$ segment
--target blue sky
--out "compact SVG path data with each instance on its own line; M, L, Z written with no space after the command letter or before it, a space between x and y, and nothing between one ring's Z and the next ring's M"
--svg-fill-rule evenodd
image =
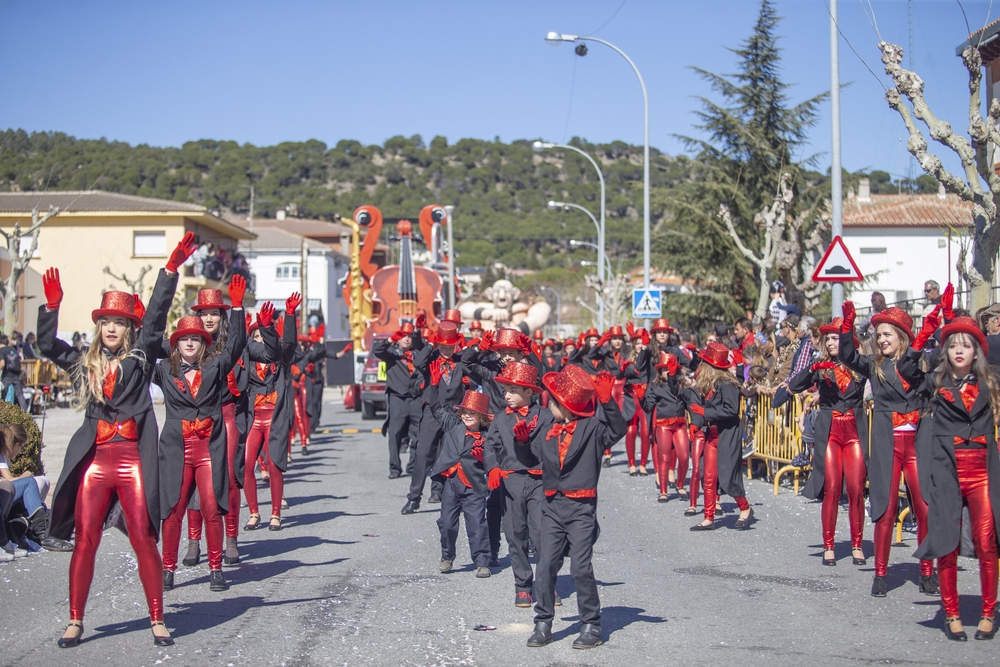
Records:
M394 135L446 136L451 142L463 137L564 141L575 135L594 141L642 142L641 93L628 64L611 50L593 43L586 58L577 57L568 43L554 49L542 39L549 30L588 35L605 23L622 0L545 0L382 2L44 2L31 2L0 2L5 93L0 99L0 127L63 131L79 137L98 137L163 146L203 138L228 139L262 145L315 138L332 145L344 137L377 144ZM750 34L758 12L757 0L628 0L615 17L595 34L625 50L641 69L650 94L651 144L670 154L682 152L674 134L692 134L697 95L711 95L690 65L721 73L733 71L735 60L729 50ZM844 166L850 170L879 168L904 174L908 164L901 120L885 104L876 34L865 13L869 0L840 0L841 30L877 76L841 41L841 80L853 84L842 93ZM927 84L927 99L938 115L966 128L967 82L954 48L967 38L966 24L956 0L916 0L913 30L915 66ZM783 68L793 102L829 90L829 20L825 0L778 0ZM883 38L907 46L908 36L906 1L870 1ZM829 105L825 106L808 148L824 169L830 163ZM989 1L961 0L973 31L986 23Z

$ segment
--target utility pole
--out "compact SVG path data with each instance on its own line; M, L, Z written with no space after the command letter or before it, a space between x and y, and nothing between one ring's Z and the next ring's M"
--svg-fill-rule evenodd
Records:
M842 235L843 210L841 147L840 105L839 46L838 0L830 0L830 43L831 65L832 147L831 182L832 214L831 232L834 237ZM841 314L844 297L844 283L837 282L832 285L832 309L831 318Z
M309 310L308 301L308 259L309 255L308 240L304 235L301 239L300 274L300 292L303 306L301 319L300 334L307 329L308 325Z

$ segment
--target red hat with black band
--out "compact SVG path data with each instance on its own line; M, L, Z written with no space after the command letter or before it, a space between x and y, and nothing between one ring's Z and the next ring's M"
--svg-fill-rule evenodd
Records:
M707 344L705 348L698 353L699 358L715 368L722 369L730 369L733 365L729 348L723 344L712 341Z
M472 390L466 390L461 403L453 408L457 411L463 410L476 412L490 418L489 409L489 396L483 393Z
M542 384L558 402L570 412L580 417L589 417L594 415L596 410L595 404L593 399L596 391L590 376L581 368L575 365L568 365L557 373L546 373L542 379Z
M104 293L102 297L101 307L92 311L92 320L96 324L101 317L121 317L129 320L137 327L142 325L142 320L135 314L135 300L133 294L119 291L112 290Z
M453 322L449 320L445 320L439 323L436 333L430 339L433 344L451 346L458 345L461 339L458 330L457 325Z
M191 307L191 310L198 312L211 309L219 309L223 311L229 310L231 307L223 302L223 297L221 289L206 289L199 290L197 297L197 303Z
M907 336L911 342L914 340L915 336L912 330L913 324L913 320L911 316L903 310L897 307L890 307L884 311L875 315L871 319L871 323L874 328L881 324L888 324L896 327L902 330Z
M521 362L507 363L500 374L495 377L495 382L505 385L512 385L532 390L537 393L543 391L538 387L537 380L537 369L533 365Z
M177 328L171 335L169 340L171 347L175 347L179 338L190 335L197 335L203 338L207 347L213 343L213 337L205 328L204 324L199 316L186 316L177 321Z
M960 316L945 325L941 331L941 338L943 345L949 336L960 333L966 334L974 338L981 347L984 354L988 354L989 348L987 340L985 336L978 326L973 318L966 316Z

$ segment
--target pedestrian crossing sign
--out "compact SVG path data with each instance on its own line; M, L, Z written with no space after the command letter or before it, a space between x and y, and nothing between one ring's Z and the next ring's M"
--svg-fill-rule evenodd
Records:
M633 310L632 317L636 319L653 318L657 318L661 316L662 312L661 289L634 289L632 302L633 306Z

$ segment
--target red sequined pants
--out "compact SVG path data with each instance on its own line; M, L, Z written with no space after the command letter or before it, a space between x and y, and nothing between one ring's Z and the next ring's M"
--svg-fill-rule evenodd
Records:
M247 438L245 457L244 493L250 514L259 514L257 490L257 484L254 468L258 453L262 453L265 459L268 473L271 502L271 516L280 516L283 487L283 473L274 463L271 459L268 444L275 404L265 403L254 409L254 420Z
M163 547L163 568L170 571L176 570L182 519L187 507L188 501L196 486L198 494L201 514L204 520L207 546L207 556L210 570L219 570L222 566L223 536L223 524L214 489L212 475L212 465L209 450L209 437L191 436L184 438L184 466L179 500L163 523L162 529Z
M874 532L875 576L886 576L893 531L897 516L900 474L904 477L911 499L911 507L917 523L917 532L918 544L923 541L927 533L927 505L921 493L919 482L915 449L915 439L916 431L894 431L893 462L890 480L889 499L886 510L876 523ZM920 575L929 577L933 572L933 560L920 560Z
M826 447L824 477L824 493L821 512L823 545L824 550L833 550L840 499L845 478L849 503L848 510L852 549L861 549L864 520L864 506L863 493L867 471L853 414L833 414L831 424L830 433Z
M225 533L226 537L233 538L238 537L240 512L240 490L235 477L235 457L238 446L239 436L236 420L236 403L225 403L221 406L226 431L227 443L227 458L229 475L228 512L224 517ZM202 533L202 523L203 519L200 511L195 509L187 509L188 537L193 541L200 541Z
M634 396L624 400L633 400L635 404L635 413L628 426L625 443L629 466L635 466L637 462L636 455L636 437L640 437L641 451L641 465L645 466L648 460L650 447L649 426L649 417L641 408L639 398Z

